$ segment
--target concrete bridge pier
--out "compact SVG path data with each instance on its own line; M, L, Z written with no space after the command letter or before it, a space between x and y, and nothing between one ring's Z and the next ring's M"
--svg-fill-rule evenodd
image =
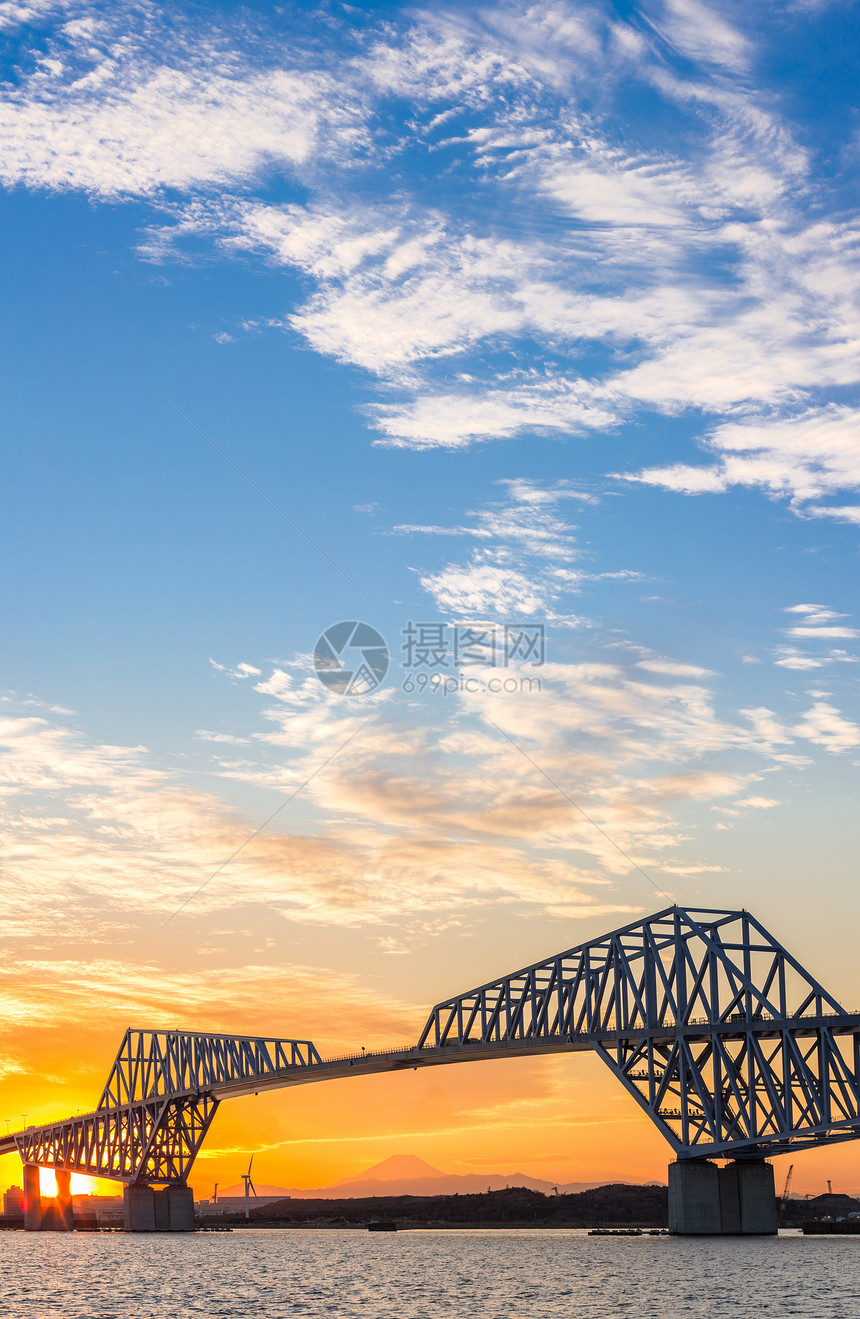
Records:
M159 1189L146 1185L132 1184L124 1186L124 1230L128 1232L167 1231L193 1231L195 1227L193 1190L186 1186L175 1186Z
M56 1185L56 1230L65 1231L72 1231L74 1227L73 1206L71 1191L71 1171L56 1168L54 1172Z
M25 1164L23 1168L23 1203L25 1230L32 1231L40 1231L42 1223L42 1210L39 1171L38 1165Z
M776 1235L778 1210L776 1201L773 1166L761 1159L735 1160L720 1168L709 1160L687 1159L669 1164L669 1231L679 1235Z
M25 1164L23 1170L24 1187L23 1200L25 1231L72 1231L74 1227L73 1206L71 1191L71 1170L55 1169L56 1197L44 1202L41 1195L39 1169L37 1165Z

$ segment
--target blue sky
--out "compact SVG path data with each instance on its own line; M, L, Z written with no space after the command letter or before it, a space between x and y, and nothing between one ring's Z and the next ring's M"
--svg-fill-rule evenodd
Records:
M747 906L824 957L834 920L856 915L858 405L857 8L845 3L746 6L732 3L245 6L12 2L0 3L3 268L3 755L9 954L73 970L98 950L100 991L127 1015L131 990L200 1011L178 970L192 960L200 983L250 959L277 984L347 974L356 1009L455 992L468 946L470 983L663 903L657 889L690 903ZM548 642L538 690L492 694L486 665L475 692L404 692L399 636L408 621L545 625ZM368 697L336 698L317 681L309 656L326 626L355 617L387 637L394 662L384 685ZM166 927L161 923L298 787L278 819ZM324 556L177 410L177 406L325 551Z

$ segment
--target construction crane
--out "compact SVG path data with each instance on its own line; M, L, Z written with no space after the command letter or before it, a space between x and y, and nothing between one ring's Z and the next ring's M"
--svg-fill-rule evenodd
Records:
M831 1180L827 1180L828 1194L831 1195L833 1194L832 1189L832 1184Z
M778 1225L782 1224L787 1203L792 1179L794 1164L792 1163L789 1167L782 1196L778 1217Z

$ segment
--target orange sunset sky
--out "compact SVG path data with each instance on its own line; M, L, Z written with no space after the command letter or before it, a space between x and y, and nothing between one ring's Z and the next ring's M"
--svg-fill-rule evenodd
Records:
M223 1103L190 1180L199 1196L236 1182L251 1153L260 1183L315 1188L356 1173L394 1153L415 1153L449 1173L525 1173L552 1181L664 1180L670 1151L659 1134L595 1056L581 1052L567 1057L536 1057L466 1064L322 1083ZM365 979L387 979L385 990L364 984L356 974L255 966L167 973L153 965L132 979L127 962L48 961L7 970L3 1002L27 1022L6 1027L6 1051L17 1059L2 1079L5 1110L14 1126L45 1121L94 1107L124 1024L180 1025L223 1031L309 1035L325 1054L415 1040L424 1018L422 1005L406 998L415 978L410 958L379 959L380 972ZM795 1169L794 1190L819 1193L829 1177L837 1190L860 1187L860 1147L851 1144L801 1155ZM514 964L449 931L423 973L447 991L467 985L453 963L512 969ZM544 921L519 924L523 952L546 951ZM13 1155L3 1160L1 1184L20 1184L20 1161ZM116 1184L75 1177L74 1190L116 1193ZM777 1181L784 1177L789 1158L776 1159ZM44 1175L44 1191L51 1193L51 1175ZM61 1004L66 1020L54 1020Z

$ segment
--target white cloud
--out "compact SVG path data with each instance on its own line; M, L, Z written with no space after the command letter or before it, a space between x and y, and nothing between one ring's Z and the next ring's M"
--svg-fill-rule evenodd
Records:
M809 627L797 626L787 630L787 635L802 638L851 639L860 635L857 630L849 627L831 627L815 626Z
M305 67L255 68L249 57L241 55L242 30L232 31L237 44L229 51L215 30L203 41L180 30L177 38L127 8L108 22L67 24L53 39L54 58L43 62L15 88L8 85L0 102L0 131L4 143L0 180L8 186L80 190L105 198L245 183L271 167L302 167L319 154L357 149L365 138L358 100L328 73Z
M766 86L751 88L747 72L757 54L744 14L694 0L666 0L650 9L653 30L597 4L586 8L559 2L546 6L502 2L480 10L420 10L374 23L356 40L348 18L297 31L287 53L247 19L229 18L190 54L181 20L172 34L155 11L76 13L0 100L6 184L158 199L161 221L150 227L144 250L150 260L212 239L224 254L252 253L300 270L311 286L302 303L244 325L298 333L315 351L363 368L382 389L368 409L384 444L454 447L521 434L575 434L612 429L642 408L666 412L682 403L711 415L702 464L676 463L640 472L636 479L686 493L719 492L739 483L757 487L813 517L860 518L844 496L859 488L855 409L826 391L856 386L860 373L860 235L836 205L808 213L815 162L798 144ZM616 97L632 88L661 101L660 112L628 131ZM274 174L302 180L308 200L277 205L253 193ZM421 182L443 158L459 185ZM48 12L34 1L5 7L10 20ZM409 105L392 135L391 97ZM221 342L243 327L216 327Z
M376 726L343 747L349 735L361 731L369 713L330 699L313 677L305 681L262 681L257 688L276 702L268 716L273 731L242 739L244 760L215 762L220 778L273 789L283 800L313 776L293 811L260 834L214 794L191 790L177 777L154 769L144 749L95 746L73 730L38 719L10 719L0 722L0 839L4 854L4 928L7 939L40 937L54 942L104 944L141 921L163 920L196 893L182 920L224 909L265 909L273 920L353 927L397 922L404 933L417 918L430 929L454 912L499 901L524 903L528 907L566 906L570 915L630 909L629 904L592 898L587 888L602 878L570 862L530 855L523 843L491 818L496 791L470 768L457 784L456 753L440 758L440 782L435 783L428 734L380 717ZM320 833L307 833L307 814L326 821ZM297 833L292 830L295 809L305 818ZM232 856L228 869L209 879Z
M689 495L709 493L723 493L727 488L728 483L719 472L704 466L692 466L685 464L672 464L662 468L647 469L633 477L628 475L625 479L634 479L647 484L658 485L665 489Z
M786 607L784 612L802 614L808 624L816 624L829 623L846 616L834 611L825 606L814 604L802 603Z
M477 552L472 561L466 564L450 564L438 571L421 576L421 584L431 595L440 613L456 617L479 618L489 616L519 618L546 617L551 598L558 599L565 587L560 583L537 582L533 576L520 573L512 555L505 554L506 563L488 562L482 552Z
M422 571L419 579L441 613L457 618L508 620L541 619L572 627L591 627L590 620L570 610L569 598L579 594L586 583L598 581L634 582L642 580L642 574L628 568L596 573L574 565L582 557L574 533L577 516L583 506L595 502L595 496L563 480L545 483L517 478L499 482L508 496L467 514L471 521L451 527L400 524L394 528L395 533L415 535L440 535L477 540L479 544L465 561L449 562L434 571Z
M225 666L210 657L209 664L215 671L224 673L235 681L243 681L255 676L260 677L262 670L244 661L240 662L234 666Z
M642 660L637 662L637 667L653 673L676 677L689 677L700 678L713 676L713 671L694 665L665 660Z
M837 621L847 616L823 605L811 603L802 603L784 608L784 612L799 617L803 622L783 630L787 637L808 642L821 641L831 642L840 639L856 639L860 634L857 629L846 625L837 625ZM802 671L818 669L836 663L857 663L857 657L840 648L816 648L814 655L790 645L783 645L776 649L775 664L786 669Z
M583 379L548 377L537 379L533 376L514 385L486 388L475 394L470 388L472 381L464 381L459 392L427 392L408 402L375 405L370 411L385 442L394 447L464 447L478 440L509 438L524 431L535 434L559 432L569 435L580 434L587 430L609 430L619 422L618 403L604 387Z
M262 808L252 822L239 816L214 792L190 788L180 775L158 769L144 748L95 745L70 728L39 715L10 716L0 722L0 837L5 857L4 914L7 936L101 943L142 917L167 916L204 884L187 917L253 907L280 921L352 927L420 922L425 929L457 912L502 902L540 911L591 914L630 908L623 894L592 892L631 874L632 865L709 868L708 857L686 859L683 812L728 800L722 815L778 804L755 787L769 768L805 765L798 741L837 754L860 745L860 729L820 692L799 721L762 708L719 714L705 669L666 658L630 664L550 662L505 670L541 680L498 697L484 680L496 671L471 667L477 682L451 696L449 720L430 728L417 705L392 701L387 690L358 705L330 698L301 659L266 671L249 661L216 667L228 682L242 675L266 702L264 731L242 735L211 733L213 779L265 789L273 806L301 789L300 799L272 826L255 835ZM519 508L555 518L560 492L519 480L507 486L517 498L488 512L504 525ZM228 872L210 877L231 856Z
M696 0L664 0L659 20L659 30L677 49L694 61L719 65L732 72L743 73L747 69L751 52L750 42L735 28L730 25L715 9Z
M842 649L833 648L824 653L820 652L814 656L804 653L793 647L787 646L777 647L775 664L788 669L799 670L811 670L825 667L837 663L858 663L858 657Z
M30 24L63 11L71 7L71 0L0 0L0 31L14 29L26 24Z
M315 803L332 819L351 818L349 833L358 843L382 828L406 832L417 842L454 838L520 847L566 847L595 859L590 879L630 873L630 857L657 867L684 842L674 812L691 805L738 794L759 779L763 766L804 762L780 749L793 738L781 726L760 717L754 728L717 717L711 693L701 683L648 681L616 664L547 664L534 671L524 665L518 672L539 674L541 687L526 685L518 692L494 697L485 681L494 671L469 668L474 681L452 698L452 714L459 708L470 720L455 719L445 737L385 721L375 724L312 790ZM309 734L294 724L311 713L283 687L283 694L270 714L290 746L306 746ZM531 875L530 896L556 910L563 900L548 876ZM252 782L271 781L259 765L237 763L223 772ZM716 758L751 758L752 767L725 769ZM573 802L581 802L592 822L583 816ZM505 734L528 752L522 756ZM577 883L585 883L588 872L578 872ZM485 894L488 880L482 878L478 891ZM474 902L468 891L458 901Z
M758 487L771 494L787 496L798 511L817 516L830 516L831 506L811 503L846 490L860 490L860 413L845 405L830 404L825 407L805 410L794 416L786 415L723 423L706 435L703 445L719 459L713 466L690 466L681 464L645 470L637 475L637 480L690 494L723 491L736 484ZM853 520L853 511L837 505L831 513L842 520Z
M194 736L203 741L229 744L233 745L240 744L247 744L249 739L230 734L206 730L196 730Z
M803 511L807 517L823 517L860 526L860 505L827 505L825 506L809 506Z
M816 701L813 706L803 717L793 730L797 736L807 739L836 753L860 745L860 727L844 717L838 709L824 701Z
M568 565L580 558L570 523L577 505L588 501L590 496L563 481L545 484L526 480L502 481L508 496L470 514L472 523L452 528L401 526L394 530L411 534L452 534L480 541L466 562L449 563L434 571L421 573L421 586L431 594L439 612L457 618L555 619L573 626L586 625L588 621L570 612L565 603L566 597L579 593L582 584L594 575ZM604 575L624 580L635 579L639 574L624 572ZM566 501L574 502L573 510L567 511Z
M782 648L778 651L779 657L774 661L777 666L792 670L803 671L816 669L825 666L827 660L816 658L802 654L790 648Z

